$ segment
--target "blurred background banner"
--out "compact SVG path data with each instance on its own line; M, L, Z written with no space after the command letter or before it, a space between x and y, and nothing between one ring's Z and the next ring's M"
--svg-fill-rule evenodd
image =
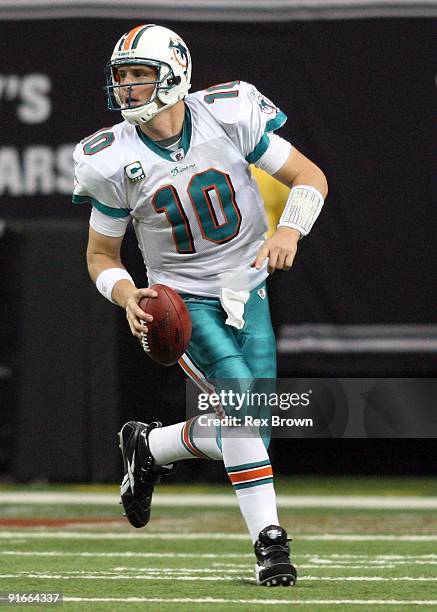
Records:
M232 10L232 21L258 22L275 21L287 21L293 19L307 20L382 17L432 17L437 15L435 0L362 0L358 3L354 0L240 0L237 5L233 0L186 0L180 3L173 0L140 0L134 3L129 0L83 0L79 1L63 0L1 0L2 19L50 19L64 17L70 18L74 17L125 18L127 10L130 18L147 18L148 24L151 20L196 21L210 21L229 22L229 10Z
M435 274L437 224L434 176L436 72L435 63L436 1L242 2L148 2L50 2L0 1L0 37L1 43L0 94L1 126L0 159L1 352L0 357L0 472L13 472L19 478L37 477L109 480L119 475L112 434L125 418L151 419L161 415L164 405L166 423L184 419L184 379L177 368L162 369L145 358L128 332L123 313L103 301L92 286L85 269L85 248L89 209L70 204L73 179L72 150L75 142L121 118L106 110L103 69L119 36L139 23L156 21L178 31L189 44L193 59L193 91L236 78L253 83L289 116L280 133L326 172L331 190L324 210L309 238L302 241L292 273L274 275L269 281L273 320L278 338L280 376L350 377L357 376L435 376L437 347L437 286ZM132 239L123 247L126 264L139 284L147 283L136 245ZM272 225L283 203L284 193L266 185ZM60 455L57 462L46 454L40 443L54 444ZM151 390L148 380L163 381ZM282 450L275 440L279 464ZM310 460L301 469L315 469ZM300 465L297 450L293 468Z

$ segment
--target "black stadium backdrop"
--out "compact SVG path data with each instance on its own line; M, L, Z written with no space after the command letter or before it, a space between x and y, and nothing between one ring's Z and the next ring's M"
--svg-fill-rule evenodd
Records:
M325 208L310 236L302 241L292 272L274 274L269 281L273 319L278 339L279 374L284 377L432 377L437 375L437 238L436 203L433 190L435 129L435 20L429 17L266 20L262 22L188 21L159 21L178 32L189 44L193 60L193 91L237 78L253 83L289 116L279 133L320 165L328 177L330 192ZM0 430L0 472L21 479L117 481L120 469L115 433L127 418L159 419L168 424L184 418L185 382L179 367L162 368L149 361L129 332L123 312L100 298L87 276L85 261L88 208L71 204L73 143L121 118L105 109L103 70L118 36L136 25L149 22L147 11L134 19L94 18L0 19L2 58L0 73L0 231L1 281ZM435 439L300 439L272 441L273 462L279 473L432 473L436 467ZM139 284L147 282L132 234L124 247L125 261ZM221 466L189 461L180 478L222 477Z

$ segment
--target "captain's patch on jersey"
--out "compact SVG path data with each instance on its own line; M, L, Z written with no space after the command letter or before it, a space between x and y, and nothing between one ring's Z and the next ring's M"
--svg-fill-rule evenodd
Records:
M126 175L130 182L137 183L144 179L146 175L139 160L125 166L125 171Z

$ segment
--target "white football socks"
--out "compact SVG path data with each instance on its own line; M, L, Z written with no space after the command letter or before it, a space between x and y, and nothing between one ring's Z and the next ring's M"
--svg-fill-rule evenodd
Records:
M241 428L236 429L230 428L222 428L222 448L224 463L230 479L236 493L242 515L245 520L253 543L258 539L259 532L267 526L279 524L276 505L276 497L273 484L273 475L269 457L262 440L257 431L251 431L247 428L245 429L247 437L241 439Z
M181 422L176 424L164 427L157 427L150 431L148 438L149 449L157 465L166 465L183 459L194 458L192 454L187 451L182 442L181 437L181 431L185 423Z
M276 504L276 496L273 483L261 485L252 488L236 490L236 494L238 499L240 510L245 521L253 544L257 541L260 531L270 525L279 525Z
M197 458L221 460L222 456L221 452L217 445L216 438L216 431L214 426L200 427L197 423L197 419L190 419L189 421L177 423L177 424L160 428L154 428L150 433L148 439L150 451L157 465L166 465L182 459Z
M273 475L269 457L262 440L257 431L245 430L247 437L242 438L242 428L222 427L222 453L217 445L215 427L199 425L198 418L151 430L148 439L150 451L157 465L166 465L183 459L196 458L223 460L230 479L236 493L240 509L249 531L253 544L258 538L259 532L267 526L279 524L276 505L276 497L273 484Z

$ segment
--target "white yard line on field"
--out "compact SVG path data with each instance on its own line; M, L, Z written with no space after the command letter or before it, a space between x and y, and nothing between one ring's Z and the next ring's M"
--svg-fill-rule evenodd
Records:
M94 602L123 603L179 603L202 604L238 604L261 605L285 605L290 606L297 605L361 605L365 606L380 605L403 605L407 606L416 605L437 605L437 600L381 600L375 599L363 600L346 599L330 600L301 600L249 599L202 598L141 598L137 597L117 598L96 598L74 597L64 597L63 601L66 602L90 603Z
M298 535L299 540L314 541L377 541L428 542L437 541L437 534L412 534L408 535L384 534L315 534L309 535Z
M161 558L226 559L253 558L253 554L249 553L184 553L170 552L166 553L158 552L132 552L128 551L108 552L101 552L77 551L73 552L55 551L30 551L2 550L0 555L15 556L68 557L75 557L130 558ZM351 562L364 561L375 564L383 563L387 562L403 564L412 562L422 564L437 564L437 554L432 553L415 555L407 554L393 554L385 555L324 553L322 556L310 553L301 553L293 555L295 559L306 559L330 564L339 560L351 560ZM213 566L219 566L224 564L213 563ZM233 565L237 565L227 563L226 566Z
M376 555L372 557L368 555L364 558L349 558L353 555L348 555L349 559L339 560L333 557L338 555L325 555L321 557L314 555L297 555L293 557L299 564L299 569L343 569L388 570L402 565L415 566L413 565L430 566L437 565L437 560L434 555L427 555L417 556L407 555L403 558L399 555L394 559ZM107 553L44 551L16 551L6 550L0 552L0 556L31 557L71 557L94 558L168 558L205 559L228 559L253 558L252 554L244 554L231 553L227 554L163 553L141 553L129 552ZM232 574L234 568L242 569L247 568L246 564L212 562L212 568L222 571L228 569ZM150 571L143 568L123 567L117 569L127 571ZM208 573L209 569L199 570Z
M119 573L109 571L97 571L89 572L82 570L65 571L54 573L47 571L19 571L14 573L0 574L0 578L11 579L72 580L98 580L102 581L111 580L136 580L140 581L157 580L209 582L216 581L246 581L254 582L254 578L250 575L245 576L235 575L236 569L232 572L221 572L220 575L198 576L204 570L184 568L178 569L159 568L155 569L143 570L140 575L129 572ZM299 577L299 581L342 582L346 581L351 582L437 582L437 577L421 576L416 577L406 576L387 577L383 576L326 576L304 575Z
M82 552L46 551L15 551L9 550L7 551L0 551L0 555L13 556L67 557L114 558L181 558L204 559L225 559L232 558L237 559L246 557L253 558L253 554L247 553L181 553L171 552L167 553L151 552L127 552L123 551L117 552L90 552L86 551Z
M124 532L117 532L63 531L39 527L34 529L29 528L4 531L0 530L0 540L11 540L44 539L48 538L74 540L143 540L202 540L209 541L213 540L248 541L248 536L244 534L228 533L207 533L203 532L195 533L171 533L167 532L157 533L144 532L140 533ZM385 534L315 534L307 535L295 534L299 541L355 541L359 542L370 541L417 542L437 542L437 534L413 534L407 535Z
M298 508L319 507L342 508L389 509L437 509L437 496L416 496L338 495L277 495L278 506L282 508ZM116 505L120 499L117 495L101 493L49 492L0 492L0 503L9 503L14 504L85 505L90 506L99 505L108 506ZM153 506L180 507L237 507L236 497L232 494L167 494L158 492L154 495Z
M376 570L386 571L401 566L437 566L437 560L423 559L386 560L380 559L369 559L360 563L352 560L340 562L330 559L319 559L303 561L298 561L303 555L294 555L294 560L299 563L300 570L319 569ZM253 558L252 554L217 555L207 554L183 554L179 555L171 553L80 553L68 553L49 551L44 552L38 551L33 552L27 551L0 551L0 556L31 557L68 557L72 556L86 558L139 558L178 558L182 557L190 559L209 558ZM228 563L212 563L213 570L234 572L234 568L242 569L247 568L247 564ZM116 568L126 571L151 571L143 568L123 568ZM198 570L207 573L210 569ZM183 571L178 568L174 571Z

